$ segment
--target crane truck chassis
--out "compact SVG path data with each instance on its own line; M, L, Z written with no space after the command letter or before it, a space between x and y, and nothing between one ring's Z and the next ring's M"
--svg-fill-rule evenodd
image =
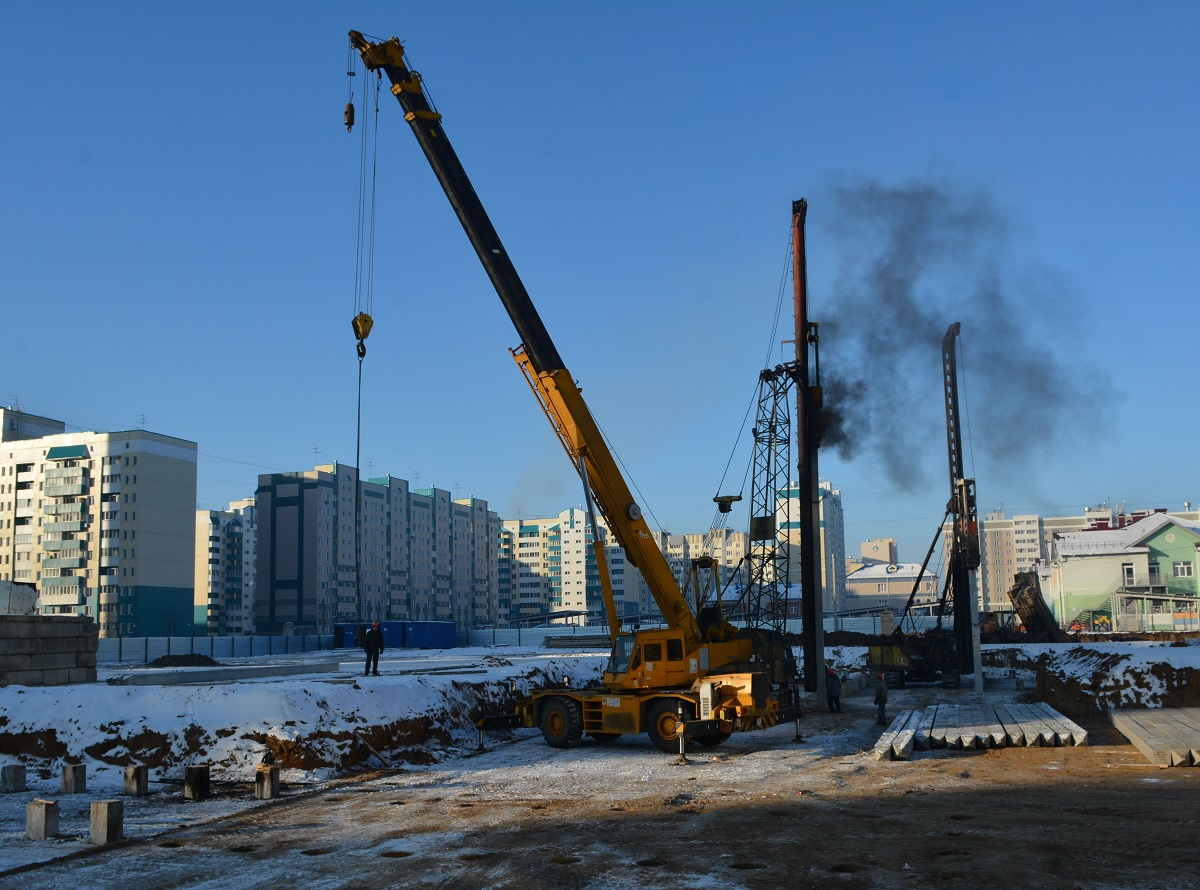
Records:
M721 613L720 602L694 611L656 542L574 379L557 351L441 124L442 115L431 107L419 74L410 68L398 38L374 43L355 30L349 37L368 71L385 74L415 136L522 340L511 354L582 481L591 526L595 532L594 512L599 512L631 564L640 570L667 627L626 632L616 608L601 535L594 533L593 544L613 649L600 684L576 689L565 685L533 690L528 699L516 702L514 712L477 719L479 730L504 726L538 726L551 747L572 747L586 734L601 742L643 732L663 751L676 750L681 735L704 745L718 745L736 731L766 728L800 718L800 693L795 656L781 633L767 629L734 627ZM345 118L348 128L354 118L348 109Z

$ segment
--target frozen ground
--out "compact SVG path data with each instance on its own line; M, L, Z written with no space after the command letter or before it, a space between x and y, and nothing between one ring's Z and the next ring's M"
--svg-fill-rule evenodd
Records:
M293 868L304 870L306 886L352 886L329 853L369 847L373 868L420 862L431 883L412 886L534 886L519 881L557 858L579 886L620 887L655 881L634 859L629 884L586 868L604 856L602 838L585 833L541 851L523 832L559 832L562 817L600 826L615 837L635 832L622 849L645 846L643 861L672 861L645 831L661 816L701 824L721 812L748 825L775 811L778 831L841 794L867 808L881 795L963 795L966 782L948 754L921 756L910 765L875 764L864 752L875 741L868 693L847 696L847 714L831 716L813 708L804 720L806 744L794 745L794 727L736 735L727 744L681 768L640 738L564 751L546 748L536 730L519 730L489 739L490 751L478 755L470 714L483 703L498 704L513 681L520 687L565 675L582 684L599 674L604 657L526 649L388 653L379 678L358 678L358 658L331 673L203 686L108 686L0 689L0 763L24 762L30 770L30 791L0 797L0 886L116 886L136 880L137 886L228 886L237 872L250 878L240 886L270 886ZM1014 701L1018 679L1030 689L1094 687L1094 696L1152 705L1199 687L1200 647L1100 644L1051 647L984 647L989 681L983 700ZM1144 790L1141 756L1109 732L1109 748L987 752L1000 782L1116 767ZM89 802L111 796L124 799L126 835L141 841L124 850L96 851L86 841ZM772 886L743 853L723 848L704 884L697 873L676 886ZM59 800L62 811L61 837L37 844L24 838L25 805L36 796ZM251 787L253 767L267 746L284 762L284 801L256 806ZM196 762L212 763L216 795L203 803L182 800L183 767ZM123 762L151 762L152 794L139 800L120 796ZM88 763L88 794L61 796L58 777L64 758ZM972 700L970 691L894 690L893 708L919 706L942 694ZM845 672L859 669L863 650L843 646L827 653ZM829 855L844 867L837 880L853 879L867 849ZM1187 770L1161 777L1163 791L1197 787ZM13 870L42 860L82 856L19 874ZM515 855L502 869L495 844L501 837ZM718 839L729 826L708 826ZM774 830L768 817L758 832Z

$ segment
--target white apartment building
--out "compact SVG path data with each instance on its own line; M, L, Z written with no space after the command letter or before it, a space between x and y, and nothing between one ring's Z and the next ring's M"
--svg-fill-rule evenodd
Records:
M837 612L847 595L844 515L840 491L827 481L820 481L818 487L819 496L818 521L820 536L818 551L820 556L820 580L822 588L823 612ZM801 567L799 557L799 548L802 536L800 519L801 513L800 491L796 483L789 482L787 487L777 494L776 525L780 542L785 545L790 553L788 564L789 584L801 585Z
M569 507L555 517L505 520L500 524L509 536L509 612L505 620L526 619L558 612L577 613L553 619L554 623L577 624L605 624L607 620L591 532L584 510ZM604 557L607 564L619 615L632 621L646 610L639 595L641 574L627 563L623 549L618 546L605 525L600 521L598 531L604 544Z
M254 614L257 526L255 501L251 498L232 502L227 511L200 510L196 514L195 578L194 582L196 621L197 626L206 628L208 635L254 634Z
M112 432L65 432L65 424L10 408L0 409L0 579L35 585L40 613L88 615L98 622L100 636L192 634L196 481L196 443L143 430Z
M377 620L446 620L465 630L495 622L498 516L479 498L452 499L449 492L434 488L413 490L407 481L389 476L359 482L356 468L338 463L316 466L312 471L260 475L255 498L259 529L255 623L260 632L279 632L287 624L329 633L335 623Z

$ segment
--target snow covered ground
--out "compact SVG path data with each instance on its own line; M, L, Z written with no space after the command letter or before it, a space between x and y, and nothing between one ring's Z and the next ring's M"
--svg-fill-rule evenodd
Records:
M379 677L361 677L358 653L345 651L346 660L323 673L273 677L217 684L153 686L94 685L44 688L0 687L0 764L26 764L29 790L0 796L0 874L15 867L87 850L88 810L92 800L118 798L125 802L125 836L142 837L223 818L257 805L252 790L254 767L268 747L282 764L286 798L335 786L339 776L390 766L428 775L430 781L451 782L457 771L551 756L551 750L540 744L508 744L537 735L537 730L519 730L489 738L490 754L478 755L473 716L481 708L501 709L515 684L518 694L551 678L583 685L599 676L606 658L603 654L508 648L386 652ZM1042 700L1083 695L1107 708L1183 703L1200 691L1200 646L1116 643L1072 646L986 646L984 668L995 695L1012 700L1018 680ZM631 743L597 759L596 752L572 774L579 794L604 794L606 770L643 771L648 778L665 766L658 751ZM36 843L25 838L25 806L36 797L60 801L61 829L58 839ZM184 801L182 781L186 765L210 763L215 795L206 802ZM151 794L143 799L122 796L123 765L131 761L150 765ZM727 745L748 754L760 746L776 748L794 733L781 726L767 733L737 734ZM852 678L862 674L863 648L831 647L827 659ZM87 793L62 795L61 766L67 762L87 764ZM861 750L865 729L855 728L821 737L829 752ZM271 660L278 664L337 659L334 652ZM737 769L754 769L755 756L739 759ZM102 672L101 680L132 672L123 668Z

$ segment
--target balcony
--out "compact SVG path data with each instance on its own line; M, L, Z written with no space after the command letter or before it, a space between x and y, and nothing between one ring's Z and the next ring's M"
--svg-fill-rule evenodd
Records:
M53 594L63 593L71 590L83 595L85 584L85 578L81 576L60 576L42 577L39 587L40 592L44 595L48 593Z
M42 607L61 607L65 606L72 607L85 605L86 596L82 591L78 592L56 589L52 590L45 588L40 591L39 602Z
M86 482L88 475L88 469L85 467L76 466L74 467L53 467L46 469L44 475L45 479L48 484L51 480L58 481L63 481L76 482L81 480Z
M86 562L85 558L82 554L78 556L68 556L57 558L44 559L41 564L43 569L75 569L84 568Z
M43 542L43 549L50 551L71 551L84 550L86 542L80 539L68 539L66 540L49 540Z
M66 520L47 523L43 528L47 533L53 533L76 532L83 531L84 527L83 521L81 520Z
M47 497L55 498L62 497L77 496L85 494L88 486L85 482L80 481L68 484L50 485L46 485L45 492Z

